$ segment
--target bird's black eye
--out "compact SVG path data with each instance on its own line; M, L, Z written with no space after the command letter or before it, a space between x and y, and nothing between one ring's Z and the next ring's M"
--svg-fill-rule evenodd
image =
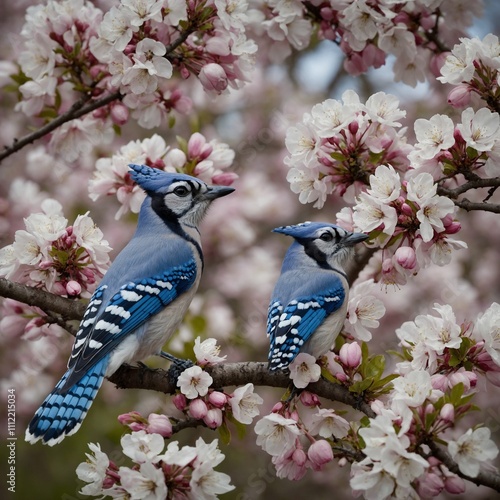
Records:
M324 232L320 237L320 239L326 242L329 242L333 240L333 235L329 232Z
M180 197L184 197L188 195L190 191L189 190L187 187L183 186L178 186L173 190L174 194L175 194Z

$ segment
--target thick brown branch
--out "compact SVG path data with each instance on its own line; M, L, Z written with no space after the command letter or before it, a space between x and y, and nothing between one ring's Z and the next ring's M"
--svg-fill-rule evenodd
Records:
M240 386L251 382L256 386L265 386L287 389L290 384L290 377L285 373L268 372L267 363L261 362L239 362L237 363L225 363L206 368L206 370L213 378L213 387L218 388L230 386ZM141 366L137 367L128 365L124 365L108 379L119 388L138 388L173 394L176 388L170 380L166 371L161 369L151 369ZM308 386L308 390L320 396L333 401L338 401L353 407L370 417L374 417L375 413L367 403L361 400L343 386L322 379Z
M0 277L0 296L16 300L32 306L38 307L44 311L51 311L59 314L64 318L70 320L74 319L79 320L82 318L86 305L85 303L73 300L55 295L49 292L6 280Z
M438 186L437 190L437 194L449 197L455 199L461 194L473 189L476 189L492 187L500 187L500 178L496 177L494 178L478 178L465 183L457 187L452 189L441 186Z

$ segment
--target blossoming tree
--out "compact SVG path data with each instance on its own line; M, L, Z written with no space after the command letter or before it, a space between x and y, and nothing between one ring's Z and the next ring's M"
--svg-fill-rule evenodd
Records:
M475 17L481 17L482 3L459 0L243 0L100 0L49 0L26 7L26 1L6 8L9 49L0 63L3 117L1 161L0 222L2 242L0 261L2 396L16 394L17 425L25 424L60 373L85 304L110 264L112 250L126 242L144 195L128 174L130 162L193 175L213 184L235 185L238 193L212 210L204 225L207 266L202 287L169 350L194 360L173 385L161 369L124 365L109 380L119 388L141 389L139 398L128 399L108 384L100 406L92 410L87 420L95 420L86 461L84 447L70 447L80 484L66 496L148 499L180 498L211 499L229 492L237 498L263 498L274 491L297 491L295 483L316 492L320 477L325 492L352 490L367 499L430 498L480 486L478 499L500 493L500 477L492 462L497 456L498 411L493 402L500 383L500 323L498 250L500 229L500 41L494 34L476 37L467 32ZM314 218L370 235L348 276L352 284L344 329L329 353L320 359L300 353L287 372L268 373L266 359L265 319L269 297L284 250L269 232L272 227ZM342 62L329 82L311 92L303 62L319 67ZM18 444L21 455L63 467L55 448L39 450ZM246 466L232 469L223 459L228 453L237 462L244 453ZM31 491L20 465L16 488ZM247 449L262 451L260 462L250 460ZM425 88L426 101L410 91ZM125 401L126 411L116 412L117 401ZM387 89L375 84L384 74ZM49 483L49 499L59 489ZM118 430L104 432L112 426L118 417ZM405 101L388 91L396 88ZM274 478L290 479L290 487Z

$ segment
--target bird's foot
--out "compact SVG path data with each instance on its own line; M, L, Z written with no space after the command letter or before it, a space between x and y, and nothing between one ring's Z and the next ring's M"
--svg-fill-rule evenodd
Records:
M168 376L171 382L176 386L178 378L183 371L195 365L191 360L183 359L178 358L168 353L161 351L159 354L159 356L170 361L171 365L168 370Z

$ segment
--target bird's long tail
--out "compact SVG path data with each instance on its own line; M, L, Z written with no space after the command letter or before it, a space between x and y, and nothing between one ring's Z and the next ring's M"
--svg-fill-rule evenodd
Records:
M52 446L62 441L66 436L76 433L87 413L104 378L109 360L109 354L91 368L78 382L65 390L64 386L65 382L70 373L68 369L54 389L47 397L35 414L26 431L25 440L33 444L39 440L44 444Z

